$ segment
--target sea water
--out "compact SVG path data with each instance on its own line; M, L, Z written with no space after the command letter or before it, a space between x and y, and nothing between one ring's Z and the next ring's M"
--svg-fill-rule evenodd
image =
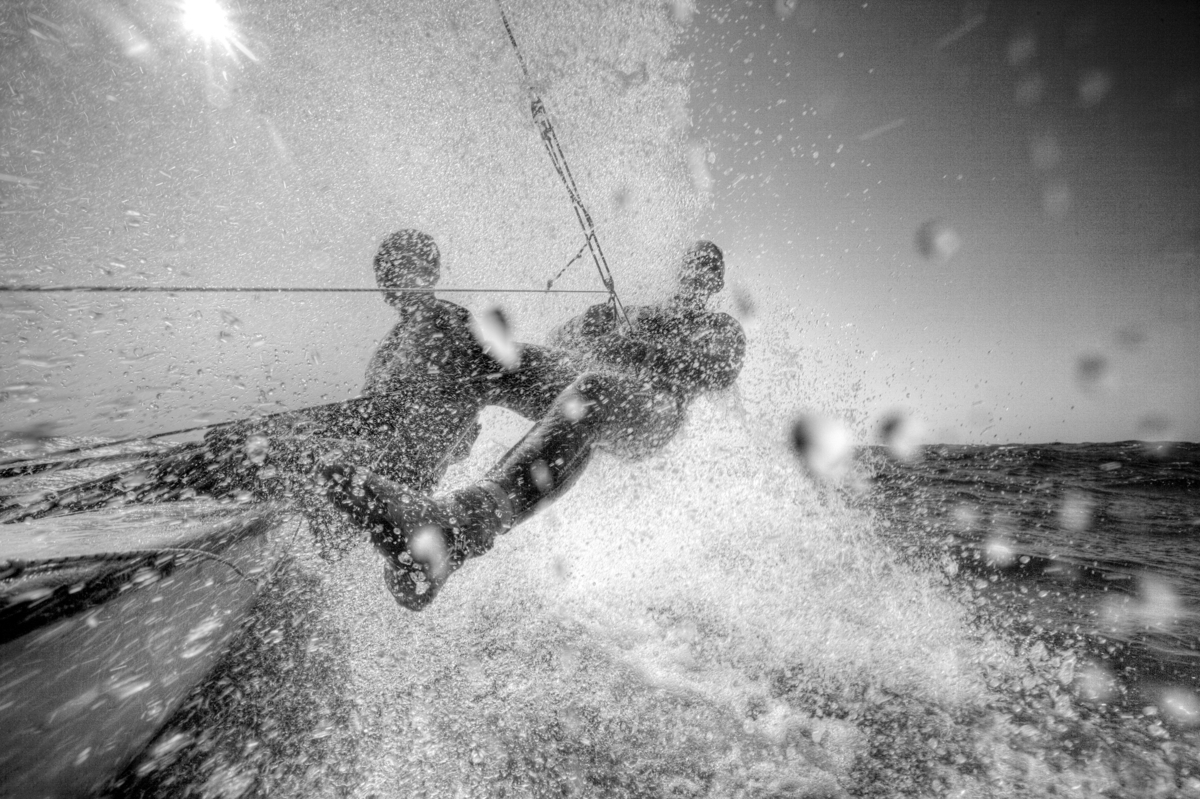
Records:
M296 569L265 602L231 656L125 778L124 789L221 795L480 796L1188 796L1200 789L1196 560L1196 446L1127 444L925 449L904 464L875 449L860 450L846 479L837 485L808 473L772 425L753 413L755 399L730 395L699 400L682 435L659 456L632 464L601 454L573 490L456 574L430 609L416 615L397 606L382 586L380 560L365 543L339 564L325 564L295 538ZM523 427L497 415L471 458L447 477L451 485L483 470Z

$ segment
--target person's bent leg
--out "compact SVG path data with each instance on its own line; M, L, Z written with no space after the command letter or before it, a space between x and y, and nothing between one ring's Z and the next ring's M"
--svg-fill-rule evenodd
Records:
M415 611L431 603L450 575L468 559L489 551L496 537L566 492L582 473L596 445L611 445L635 456L662 445L678 427L682 416L682 402L635 379L607 373L590 373L579 378L555 400L546 414L479 482L436 499L423 496L372 473L341 464L324 470L328 498L369 534L373 544L386 558L385 581L399 603Z
M506 498L484 491L477 493L468 492L438 500L417 494L374 473L345 465L334 465L323 470L329 499L356 524L367 532L373 545L385 559L384 582L399 604L411 610L421 610L433 600L451 574L469 558L482 554L490 549L496 532L508 528L507 520L495 510L506 505Z
M509 500L508 514L515 526L568 491L585 469L595 446L610 448L628 457L642 457L660 448L677 431L683 420L683 399L676 394L658 389L638 379L610 373L597 372L583 375L561 394L544 418L491 469L480 485L495 485Z

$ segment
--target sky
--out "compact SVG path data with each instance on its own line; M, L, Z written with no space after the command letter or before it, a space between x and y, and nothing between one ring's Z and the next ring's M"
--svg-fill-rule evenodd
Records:
M876 415L899 409L922 421L931 441L983 443L1197 438L1200 434L1200 260L1200 188L1200 51L1193 41L1200 13L1189 3L941 2L799 2L700 4L686 45L694 54L692 104L697 138L709 148L715 200L705 222L752 294L787 300L836 331L867 386L860 400ZM916 238L927 222L944 236L941 251L924 256Z
M854 419L865 441L874 422L896 411L910 415L928 443L1017 443L1143 439L1200 440L1200 283L1197 169L1200 77L1191 4L762 1L700 2L513 5L509 13L609 252L619 287L631 302L663 294L670 260L690 237L710 236L726 250L731 291L724 302L763 344L783 340L809 381L779 401L788 415L819 405ZM20 0L1 9L0 275L5 283L370 286L370 255L381 236L401 225L430 229L442 244L447 284L538 288L578 249L578 227L528 117L528 99L492 2L339 5L260 0L228 4L235 38L205 42L165 0ZM5 357L0 422L7 436L134 434L353 397L371 348L392 321L387 308L364 295L77 295L0 296ZM594 298L561 296L505 300L516 334L532 340ZM596 288L593 274L573 267L561 288ZM496 303L482 294L457 297L475 311Z

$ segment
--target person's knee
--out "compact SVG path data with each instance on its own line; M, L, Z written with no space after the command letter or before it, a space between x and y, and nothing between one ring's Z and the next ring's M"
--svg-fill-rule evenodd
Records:
M383 572L383 581L389 592L400 606L411 611L420 611L427 607L433 600L437 593L437 587L425 578L424 574L411 567L398 566L386 561Z
M580 422L601 416L627 393L621 377L600 372L591 372L580 376L561 394L557 404L560 411L569 421Z

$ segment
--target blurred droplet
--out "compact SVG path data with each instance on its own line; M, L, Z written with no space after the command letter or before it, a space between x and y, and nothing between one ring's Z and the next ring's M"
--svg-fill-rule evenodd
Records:
M1088 702L1100 704L1109 702L1117 695L1117 683L1115 678L1107 668L1097 663L1092 663L1080 670L1076 679L1076 688L1081 699Z
M961 246L961 239L959 235L950 225L939 219L931 219L922 224L917 231L915 239L915 245L919 254L926 259L943 262L947 261L955 255Z
M519 346L512 340L509 325L502 309L495 307L487 310L473 318L472 331L481 347L508 371L515 369L520 365L521 355Z
M1156 440L1163 441L1170 438L1173 426L1169 418L1160 414L1152 414L1144 415L1139 421L1137 430L1140 437L1146 440Z
M440 530L435 527L422 527L409 539L409 550L415 560L426 565L427 573L431 579L436 581L445 577L449 569L449 562L444 538Z
M796 12L797 0L775 0L774 5L775 14L779 20L784 21L788 19Z
M677 24L684 25L690 25L695 9L693 0L668 0L668 4L672 18Z
M998 536L990 539L985 543L984 552L988 562L1000 568L1006 568L1015 562L1016 556L1011 544L1005 536Z
M1145 574L1139 582L1138 601L1136 608L1137 622L1146 629L1169 630L1175 626L1183 611L1182 605L1178 594L1170 583L1165 579L1156 575Z
M234 314L224 309L219 309L219 314L223 324L233 329L237 330L241 328L242 324L241 320Z
M40 451L48 449L57 435L58 422L52 421L41 421L12 430L0 431L0 443L7 447L12 447L24 451ZM7 400L14 400L21 391L27 390L32 391L32 387L21 385L6 387L3 398Z
M128 491L146 484L151 478L150 474L143 470L138 470L124 475L120 478L119 485L122 491Z
M1061 220L1065 218L1070 210L1072 202L1072 193L1069 187L1060 183L1047 185L1043 190L1042 199L1043 211L1050 219Z
M1008 64L1013 67L1023 66L1035 57L1037 48L1037 43L1033 33L1023 33L1012 38L1007 45L1006 53Z
M791 443L802 464L815 476L822 479L837 481L844 477L849 467L853 448L853 438L842 421L816 414L806 414L795 420L791 430Z
M880 442L889 456L900 462L913 462L919 455L924 432L920 423L903 411L893 411L885 416L879 424L878 433Z
M1120 329L1116 334L1116 342L1123 348L1130 351L1138 349L1146 340L1147 336L1144 330L1135 326L1131 326Z
M749 291L740 286L734 286L732 293L735 316L746 327L757 323L757 309L753 298Z
M532 464L530 468L530 476L540 493L544 494L550 491L553 487L553 477L549 467L545 461L539 459Z
M619 211L624 210L629 206L630 201L631 191L628 186L621 186L613 193L612 200L614 208Z
M1161 696L1158 706L1163 715L1171 721L1182 726L1191 727L1200 725L1200 699L1195 692L1181 687L1166 689Z
M974 528L979 523L979 513L973 505L963 504L959 504L954 509L951 514L959 530L966 532Z
M1061 150L1057 138L1052 134L1044 134L1034 138L1030 144L1030 156L1034 168L1040 171L1048 171L1054 169L1059 163L1061 159Z
M255 436L248 438L245 444L244 451L247 459L254 465L262 465L265 461L270 448L270 442L265 436Z
M1083 494L1075 493L1068 493L1063 499L1059 511L1059 519L1061 528L1070 532L1082 532L1090 527L1095 504L1092 500Z
M688 149L688 162L692 185L696 193L704 197L712 193L713 181L707 165L713 162L712 154L706 152L704 147L700 145L695 145Z
M1080 103L1083 107L1092 107L1102 102L1110 93L1112 86L1112 80L1110 74L1104 70L1096 69L1085 72L1080 78L1077 90Z
M1044 82L1040 74L1034 73L1022 77L1018 82L1014 91L1014 101L1020 105L1035 105L1042 100L1044 93Z
M1076 366L1076 381L1081 390L1089 392L1097 392L1106 389L1111 379L1108 361L1103 354L1091 353L1081 356L1078 360Z
M562 409L565 417L570 421L577 422L585 418L590 408L591 403L577 393L573 392L564 399Z

